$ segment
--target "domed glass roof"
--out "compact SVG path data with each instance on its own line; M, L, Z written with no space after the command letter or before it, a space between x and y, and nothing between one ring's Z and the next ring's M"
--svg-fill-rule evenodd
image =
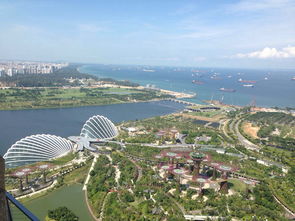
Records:
M80 136L89 138L98 139L110 139L116 137L118 134L117 128L115 126L109 119L103 116L98 115L92 117L87 120L82 129L81 132Z
M38 134L36 135L28 136L18 141L10 147L4 156L5 162L8 167L13 167L26 164L42 161L44 161L61 156L71 150L72 150L73 146L71 142L64 138L58 136L45 134Z

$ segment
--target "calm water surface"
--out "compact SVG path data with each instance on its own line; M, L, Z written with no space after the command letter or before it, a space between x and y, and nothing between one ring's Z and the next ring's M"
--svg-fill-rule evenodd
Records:
M79 217L81 221L94 221L88 211L85 200L84 193L82 190L82 185L76 184L74 185L61 187L61 188L52 192L45 196L29 201L25 205L29 210L41 220L45 220L45 216L47 215L48 211L56 208L61 206L65 206L71 210Z

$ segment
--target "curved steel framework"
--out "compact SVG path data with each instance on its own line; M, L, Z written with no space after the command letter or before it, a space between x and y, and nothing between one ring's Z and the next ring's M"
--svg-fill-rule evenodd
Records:
M80 136L89 138L98 139L110 139L115 137L118 135L118 131L114 124L107 118L103 116L98 115L90 118L89 118L83 126Z
M64 138L58 136L45 134L38 134L36 135L32 135L24 138L18 141L10 147L6 153L3 158L5 159L7 166L12 167L41 161L45 161L54 158L58 157L71 150L72 150L73 146L71 142Z

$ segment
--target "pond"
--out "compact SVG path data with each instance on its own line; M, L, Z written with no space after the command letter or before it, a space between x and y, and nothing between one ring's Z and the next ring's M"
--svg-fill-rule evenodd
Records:
M73 184L75 185L65 186L51 192L45 196L40 197L25 203L24 204L27 208L41 220L45 220L48 210L51 210L61 206L65 206L74 212L78 216L80 221L93 221L93 220L88 210L84 195L84 191L82 191L82 184Z

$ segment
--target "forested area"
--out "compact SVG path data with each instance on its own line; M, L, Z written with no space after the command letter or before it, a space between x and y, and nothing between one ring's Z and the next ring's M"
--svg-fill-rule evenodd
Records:
M291 125L295 126L295 117L290 114L283 113L279 112L257 112L257 113L250 115L246 118L250 121L256 122L258 123L270 125L272 124Z
M69 82L67 79L92 79L96 81L101 81L118 85L124 86L128 86L135 87L140 85L129 81L120 80L116 80L111 78L99 78L94 75L83 73L81 73L77 70L78 66L76 65L71 65L66 67L65 67L55 71L49 74L17 74L12 76L4 75L0 76L0 82L5 85L6 84L10 85L11 84L15 84L16 87L49 87L72 86L78 86L82 84L78 81Z
M295 151L295 141L294 137L295 125L295 117L290 114L283 113L277 112L259 112L248 116L246 119L259 126L259 130L257 134L260 138L264 138L260 142L265 145L268 145L273 147L287 150L291 151Z

